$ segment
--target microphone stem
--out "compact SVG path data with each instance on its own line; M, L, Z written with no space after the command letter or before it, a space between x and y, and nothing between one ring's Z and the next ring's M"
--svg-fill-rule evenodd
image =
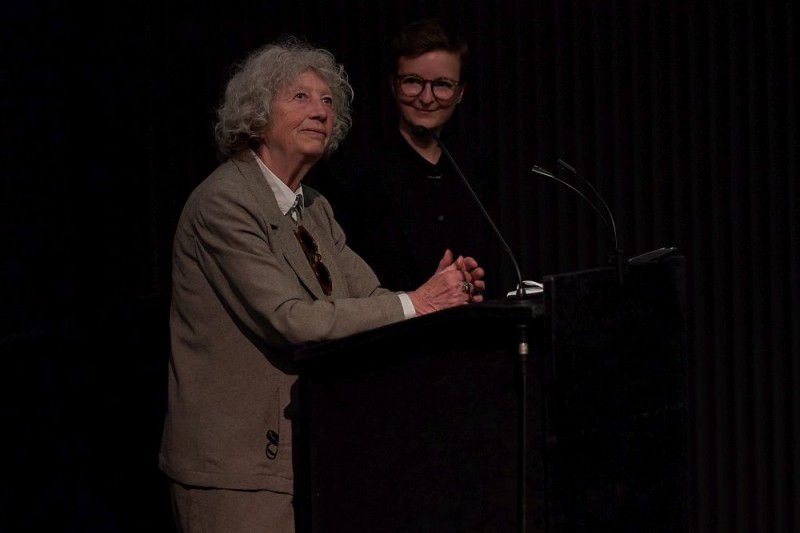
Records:
M592 184L591 182L584 178L582 174L578 173L576 169L567 163L562 159L558 159L557 163L560 167L565 169L584 183L589 187L595 196L600 202L606 213L608 220L606 222L606 218L592 202L593 206L598 213L603 219L608 227L610 221L610 229L612 232L615 248L619 251L619 245L615 221L611 210L603 197Z
M610 232L613 240L616 258L609 257L609 264L615 259L615 264L619 286L622 287L624 283L626 261L623 251L619 246L616 226L613 215L608 205L593 185L580 174L571 166L559 158L558 162L558 166L566 170L586 184L591 190L599 201L605 212L601 211L600 207L593 201L588 198L583 192L573 185L558 177L554 174L534 164L531 170L540 175L556 181L572 190L590 205L599 216Z
M501 243L506 253L511 260L516 273L518 283L517 286L517 298L524 299L525 295L522 279L521 271L513 253L487 211L462 172L447 148L441 140L439 136L431 131L428 133L434 138L444 154L455 170L458 176L479 207L483 216Z

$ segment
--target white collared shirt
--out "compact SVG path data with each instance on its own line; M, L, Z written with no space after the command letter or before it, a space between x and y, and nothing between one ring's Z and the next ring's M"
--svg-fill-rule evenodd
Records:
M298 195L302 195L302 185L298 185L297 191L293 191L270 170L256 153L251 150L275 197L282 213L286 215L294 205Z

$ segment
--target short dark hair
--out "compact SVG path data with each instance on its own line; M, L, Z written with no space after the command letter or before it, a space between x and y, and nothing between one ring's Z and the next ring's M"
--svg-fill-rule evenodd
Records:
M468 74L468 65L469 51L467 43L454 28L448 26L439 19L431 18L425 18L413 22L405 26L397 36L390 41L388 48L387 66L390 70L390 75L397 74L397 67L400 57L417 57L428 52L442 50L459 55L460 60L461 74L461 81L466 81Z

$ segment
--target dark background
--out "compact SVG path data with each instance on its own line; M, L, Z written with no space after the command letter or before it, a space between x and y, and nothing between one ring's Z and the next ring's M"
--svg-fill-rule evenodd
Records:
M687 260L689 309L689 457L693 494L691 529L700 532L799 532L800 426L800 281L798 163L797 7L790 1L687 2L654 0L562 1L331 1L125 2L91 6L76 1L3 1L0 21L0 341L4 467L0 487L0 531L27 531L53 522L50 531L172 531L163 480L156 466L166 377L171 238L179 212L190 190L216 166L210 123L231 64L253 48L290 31L331 49L349 70L356 93L352 143L394 123L382 74L380 50L387 37L406 22L427 14L451 16L470 40L476 75L457 114L458 125L498 160L502 214L497 221L528 279L604 265L613 242L599 216L567 189L530 173L533 163L554 170L557 157L567 160L603 194L615 216L621 246L630 256L664 245L677 246Z

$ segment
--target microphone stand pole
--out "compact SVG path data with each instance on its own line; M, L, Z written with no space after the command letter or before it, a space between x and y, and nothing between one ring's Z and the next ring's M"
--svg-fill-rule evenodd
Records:
M526 508L527 498L526 491L527 485L527 365L528 348L527 335L527 324L519 324L520 341L518 345L518 350L520 370L519 419L519 427L520 435L518 436L519 454L518 489L518 521L520 533L526 533L526 524L527 512Z
M528 348L527 329L526 324L520 324L518 351L520 368L519 414L520 413L518 442L519 464L517 475L518 479L518 497L519 529L520 533L526 533L526 507L527 499L526 495L527 475L527 363ZM428 134L435 140L480 209L485 219L502 244L516 271L518 281L516 299L518 303L524 303L525 295L520 268L509 246L457 164L447 148L436 133L421 127L415 127L413 132L415 136L422 137Z

